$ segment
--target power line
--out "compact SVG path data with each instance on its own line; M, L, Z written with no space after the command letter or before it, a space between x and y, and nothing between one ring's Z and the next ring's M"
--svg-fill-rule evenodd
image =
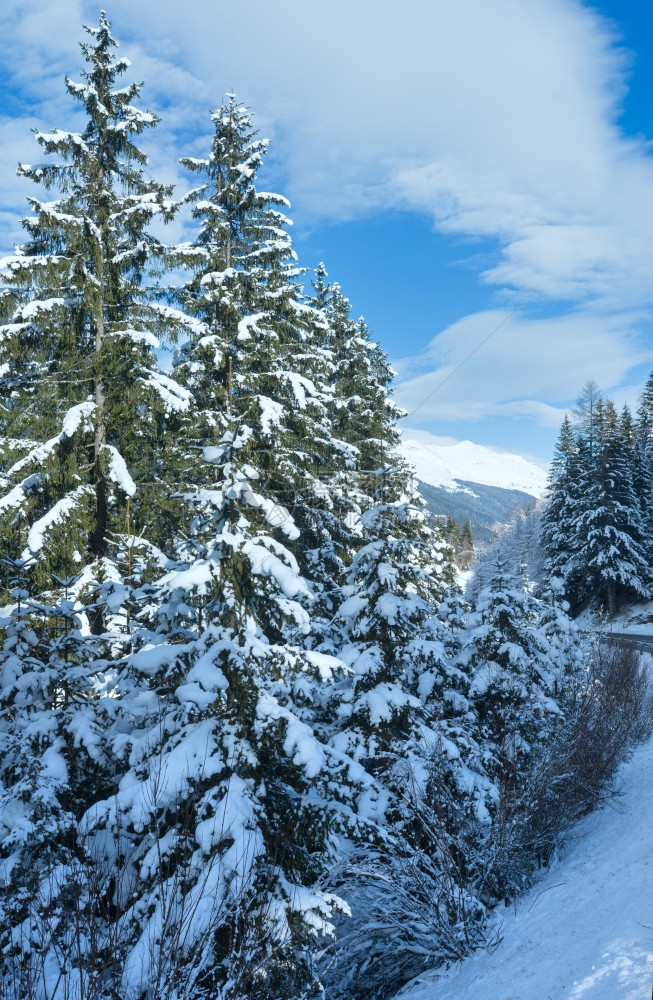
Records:
M422 400L417 406L398 421L398 425L411 418L430 398L437 393L456 372L477 352L522 306L529 296L525 296L514 308L510 313L506 315L496 327L476 345L470 353Z

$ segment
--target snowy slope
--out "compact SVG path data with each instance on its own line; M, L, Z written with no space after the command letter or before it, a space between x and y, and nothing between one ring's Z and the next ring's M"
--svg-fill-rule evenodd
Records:
M579 823L561 858L514 910L500 910L502 942L494 953L479 952L440 979L435 975L420 977L400 993L402 1000L544 1000L651 1000L653 979L653 741L641 747L621 770L622 795Z
M546 471L540 467L518 455L498 451L466 441L453 444L441 444L439 439L427 432L412 430L405 432L401 448L403 455L415 468L417 478L425 483L455 491L463 489L461 482L481 484L511 490L517 490L535 497L541 496L546 486Z

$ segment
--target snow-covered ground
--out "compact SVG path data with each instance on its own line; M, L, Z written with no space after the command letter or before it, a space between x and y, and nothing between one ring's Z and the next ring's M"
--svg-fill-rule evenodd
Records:
M615 632L631 632L641 634L653 634L653 600L635 605L623 611L604 627Z
M454 490L461 490L458 480L521 491L537 497L541 496L547 486L547 474L544 469L518 455L499 451L467 441L450 444L439 443L438 439L427 432L412 429L404 435L401 448L403 455L415 468L417 478L428 484Z
M442 976L433 974L420 977L401 992L401 1000L651 1000L653 979L653 741L638 748L619 773L621 794L578 824L556 863L514 909L503 909L496 919L502 921L502 942L493 953L479 952Z
M653 634L653 601L646 601L624 608L612 619L605 617L602 621L594 609L584 611L576 619L576 623L581 629L594 630L601 630L607 633L611 632L618 633Z

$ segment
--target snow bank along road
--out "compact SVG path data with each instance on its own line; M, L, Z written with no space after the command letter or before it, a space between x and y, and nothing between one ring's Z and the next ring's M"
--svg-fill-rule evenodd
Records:
M575 826L560 859L518 904L515 911L504 909L496 915L502 920L503 941L494 953L479 952L439 978L435 973L418 978L401 991L402 1000L623 1000L651 1000L653 980L653 741L640 747L619 772L618 783L621 794Z

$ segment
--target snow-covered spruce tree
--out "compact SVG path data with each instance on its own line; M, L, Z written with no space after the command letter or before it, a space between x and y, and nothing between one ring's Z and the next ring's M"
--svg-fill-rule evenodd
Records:
M579 478L582 499L575 525L578 541L577 563L589 576L593 593L601 600L611 616L625 599L649 596L649 572L644 541L641 510L633 487L630 452L621 432L619 419L612 402L608 399L601 408L596 458L592 464L588 461ZM590 452L585 439L585 448L580 451L581 459Z
M159 609L160 627L137 637L140 648L122 663L123 676L132 678L134 696L123 696L114 741L116 756L122 751L126 769L115 794L94 805L83 821L95 838L102 830L110 843L121 844L128 892L121 921L125 934L121 963L123 989L155 985L154 996L165 996L178 975L191 995L228 997L297 997L312 980L311 952L330 931L332 917L342 904L337 897L314 886L337 857L337 833L363 838L376 830L383 811L382 794L360 765L319 738L314 724L345 665L334 657L308 651L283 639L289 624L301 635L310 625L302 603L310 600L309 589L281 536L293 540L298 532L289 515L277 531L268 521L277 507L261 490L259 470L239 457L238 441L246 436L244 421L240 421L234 448L213 459L220 478L211 489L203 488L186 501L196 506L192 556L187 565L163 576L153 588Z
M542 604L524 590L524 580L510 569L505 559L498 552L492 576L477 598L473 615L469 622L470 632L461 660L472 665L473 673L470 694L484 741L487 745L506 750L518 758L529 754L532 746L542 738L547 728L561 713L554 699L557 677L550 655L549 642L541 627Z
M632 451L636 440L637 432L636 424L628 404L624 404L619 419L619 423L620 433L628 451Z
M539 627L549 644L548 656L553 672L553 695L564 710L569 707L569 698L573 699L580 679L583 673L585 652L577 626L569 615L570 606L564 595L561 582L559 577L552 577L540 591L541 602Z
M631 453L633 487L639 502L643 526L643 530L649 568L653 567L653 375L650 376L644 388L638 410L635 428L635 439Z
M482 773L481 752L471 736L466 672L452 662L461 642L451 621L458 601L438 574L442 552L419 511L406 498L376 506L361 516L364 544L353 559L338 618L343 626L341 657L353 672L336 682L339 709L331 745L360 761L386 792L386 841L367 843L356 837L330 885L346 897L353 916L338 921L337 963L327 978L328 989L335 997L388 996L424 968L462 955L478 937L482 907L468 890L460 860L478 837L478 816L484 814L489 783Z
M565 414L550 469L547 502L542 513L541 541L546 553L546 571L549 579L555 578L561 581L562 590L572 606L579 610L585 584L584 575L575 558L578 550L578 540L576 532L576 524L578 516L580 465L579 443L569 416Z
M402 414L390 396L393 375L384 352L372 341L364 321L352 322L349 303L337 285L318 290L329 324L329 346L334 359L333 410L338 436L356 449L358 468L349 474L350 492L360 510L350 541L353 555L334 622L333 643L345 649L354 669L353 682L346 679L340 711L341 721L347 717L349 748L358 757L372 758L385 751L394 738L406 739L416 723L409 707L419 712L419 703L410 701L420 688L420 658L407 650L407 644L426 637L425 630L447 629L435 616L440 603L453 592L454 576L451 551L420 509L420 498L414 495L412 476L397 450L399 439L397 420ZM379 716L371 707L375 690L386 704ZM440 657L444 651L442 644L436 644ZM392 690L397 696L397 704L393 706Z
M599 601L611 615L623 600L647 595L650 583L649 556L646 526L649 517L650 465L646 458L647 419L644 411L640 412L636 433L628 409L619 418L611 401L602 399L595 385L591 382L583 390L574 413L575 423L566 418L563 423L551 474L549 500L542 516L542 541L547 553L547 567L550 578L558 578L575 614L592 601Z
M472 883L482 901L491 903L523 891L531 881L534 872L548 857L575 814L577 791L585 779L577 763L582 755L582 740L576 722L578 714L576 700L584 682L586 664L576 628L567 615L559 577L554 577L540 601L525 590L521 573L514 574L498 554L494 574L477 598L474 612L469 621L470 635L460 660L474 671L469 697L478 718L480 742L486 754L486 767L496 786L481 848L467 855Z
M457 662L472 675L468 696L477 720L476 738L483 749L485 771L495 786L486 799L488 814L479 844L466 857L470 879L481 899L491 903L524 889L535 864L537 847L532 842L529 811L520 808L530 771L536 772L542 754L564 718L558 702L576 662L573 641L569 635L570 624L562 608L543 605L526 590L522 573L513 571L497 551L493 573L476 598L474 610L468 621L468 638Z
M301 530L284 502L305 519L306 492L337 455L351 451L330 435L325 389L311 377L323 361L314 346L312 326L323 321L300 300L291 248L275 196L256 194L254 182L263 147L252 135L249 113L232 98L213 116L215 135L210 157L189 162L207 181L194 197L194 213L201 226L198 239L177 252L192 273L179 298L192 317L191 341L180 350L176 372L195 398L198 414L189 455L197 487L183 490L178 500L191 514L188 536L176 539L176 567L148 586L152 612L150 625L131 637L136 649L120 663L123 694L112 739L115 754L125 769L116 794L93 806L84 820L92 835L121 847L129 889L121 919L121 988L150 989L159 997L181 976L189 993L227 998L296 996L312 982L311 951L322 944L340 900L316 885L337 858L337 835L379 838L384 794L361 765L326 741L319 728L331 712L335 679L348 669L338 658L307 649L313 593L291 549L303 558Z
M336 365L336 411L340 436L359 447L359 465L351 490L362 510L350 542L353 553L338 611L323 642L350 666L351 673L336 681L337 713L331 726L331 745L358 760L387 792L386 843L365 843L355 838L332 883L351 905L352 918L338 921L337 964L326 981L333 996L386 996L426 966L463 953L476 933L474 924L483 908L469 895L458 861L469 842L490 783L479 771L480 751L469 736L470 723L466 673L451 662L460 649L458 598L453 585L452 553L426 519L413 492L411 476L398 455L397 410L389 394L392 375L384 355L370 339L365 323L351 324L348 304L336 286L325 308L335 335L331 341ZM476 770L478 784L469 779Z
M333 414L333 367L330 327L322 307L304 299L298 279L303 275L286 228L290 223L281 209L288 203L282 196L257 192L255 182L268 144L253 131L250 112L230 94L225 104L212 115L215 131L209 158L182 160L206 182L190 194L200 231L195 243L179 248L179 257L193 273L179 295L182 306L195 318L196 329L179 353L176 372L193 393L202 416L197 425L198 444L229 445L229 415L246 400L257 431L243 445L243 455L255 456L269 496L274 498L281 512L291 509L302 536L295 552L303 572L312 578L314 592L329 610L329 594L341 569L342 519L352 505L342 494L342 470L355 465L356 448L339 438Z
M152 253L159 248L145 228L154 215L169 213L168 190L143 177L144 154L133 144L133 137L157 122L155 116L133 105L140 86L117 87L117 79L128 67L128 60L113 60L109 23L103 14L98 29L88 29L94 42L82 46L88 67L81 82L65 81L70 95L83 106L88 121L82 133L59 130L35 135L46 154L58 156L58 162L19 167L18 172L59 195L53 202L29 199L35 214L24 221L31 240L3 262L15 311L2 331L3 389L10 402L2 422L7 498L1 509L22 512L27 550L40 558L31 575L37 590L49 586L51 571L62 576L110 554L109 535L124 530L126 499L131 496L132 519L146 518L145 505L160 507L161 497L152 505L150 489L135 495L134 481L150 482L166 467L167 411L187 407L187 395L157 371L152 350L164 321L142 285ZM69 538L65 546L60 539L64 514ZM163 536L166 526L160 516L157 525Z
M357 448L357 476L351 479L371 498L378 499L384 482L379 480L398 460L396 453L399 436L395 424L402 413L389 395L394 376L384 351L372 338L363 317L356 321L351 318L351 306L338 284L328 286L326 302L323 307L328 321L328 347L332 353L334 368L332 381L334 430L338 437Z
M87 120L82 132L55 129L35 136L49 160L36 166L19 166L19 173L55 194L54 200L29 199L33 213L24 222L30 239L1 263L7 283L3 299L6 320L0 332L2 491L0 510L5 593L12 603L1 656L0 769L3 796L0 899L5 986L21 995L26 981L59 955L62 964L48 966L51 975L84 976L84 953L72 960L74 925L86 904L78 875L89 866L77 820L89 803L110 793L113 770L102 734L116 700L100 696L112 683L106 656L115 656L126 627L123 553L134 526L149 522L156 539L164 538L169 528L163 485L175 410L188 406L188 393L157 371L153 350L162 321L142 287L152 253L159 249L145 227L155 214L168 214L168 190L143 177L144 156L133 139L157 120L135 106L139 85L120 86L118 80L129 64L115 57L109 22L103 13L98 27L87 29L92 41L82 46L86 64L81 83L65 80L69 95L80 104Z
M473 561L474 555L474 546L473 533L471 521L468 518L464 523L460 535L460 545L459 549L456 553L456 564L463 570L469 570Z
M637 413L637 433L649 446L653 447L653 371L647 380L641 393L640 402Z

